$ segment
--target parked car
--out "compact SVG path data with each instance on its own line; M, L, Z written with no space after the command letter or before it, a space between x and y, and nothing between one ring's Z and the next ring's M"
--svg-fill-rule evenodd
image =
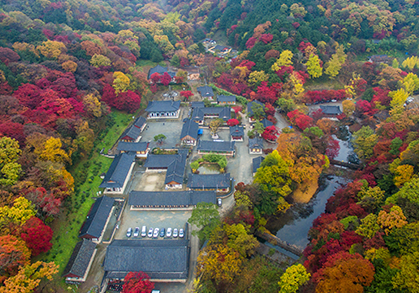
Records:
M160 231L160 237L164 237L165 235L165 228L162 228Z
M132 233L132 228L128 228L127 232L126 236L127 234L127 237L131 237Z
M148 235L147 235L150 239L153 235L153 228L150 228L148 232Z
M159 235L159 228L156 228L154 229L153 238L157 238Z
M217 201L218 206L221 207L222 205L222 199L220 198L218 198Z
M173 231L173 236L174 238L178 237L178 230L176 227Z
M147 230L146 226L142 226L141 235L142 237L146 237L147 235Z
M171 237L172 235L172 228L168 228L167 230L166 237Z
M138 237L139 235L140 228L139 227L135 227L133 235L134 237Z
M184 229L180 228L182 229L179 229L179 238L183 238L184 236Z

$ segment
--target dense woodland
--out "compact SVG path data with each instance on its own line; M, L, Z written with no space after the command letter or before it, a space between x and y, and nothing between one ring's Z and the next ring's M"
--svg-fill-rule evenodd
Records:
M73 166L88 160L95 145L113 124L112 108L131 114L139 110L142 98L168 85L167 76L154 76L151 86L141 64L166 61L179 68L200 67L202 77L225 90L248 100L258 100L265 105L253 109L257 119L265 117L274 123L276 109L296 127L292 130L263 129L257 122L253 134L278 143L278 150L271 150L257 173L253 184L238 183L235 195L236 205L232 213L222 221L213 207L204 205L198 207L191 221L204 228L197 234L202 241L210 239L200 257L195 292L380 292L415 292L419 290L418 214L419 206L419 112L417 103L406 104L407 98L419 91L418 24L419 4L413 0L397 1L280 1L260 0L198 1L184 2L173 0L164 4L148 1L1 1L0 19L0 292L33 292L43 278L58 278L58 267L52 262L38 261L52 246L53 231L50 226L62 212L71 212L73 195L86 180L87 174L69 172ZM337 191L328 201L325 212L314 222L309 234L310 244L305 250L301 264L292 266L285 271L253 253L259 243L253 235L256 230L264 232L267 216L279 216L293 204L292 193L307 190L329 166L329 160L337 156L339 145L333 136L341 126L349 126L356 155L354 161L363 167L354 174L355 180ZM205 53L201 40L206 37L218 38L239 51L239 55L232 60ZM326 119L320 110L309 115L308 105L331 100L342 101L343 112L337 122ZM374 54L385 54L384 62L365 62ZM178 70L176 83L186 83L186 71Z

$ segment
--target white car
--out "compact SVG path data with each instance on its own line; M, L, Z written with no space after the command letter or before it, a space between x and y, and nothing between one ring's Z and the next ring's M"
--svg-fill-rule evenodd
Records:
M179 238L183 238L184 236L184 229L180 228L182 229L179 229Z
M153 228L150 228L147 235L150 239L153 235Z
M178 230L176 227L173 231L173 236L174 238L178 237Z
M167 228L166 238L167 237L171 237L172 235L172 228Z
M128 234L126 234L128 238L131 237L132 233L132 228L128 228L127 233Z
M156 228L154 229L153 238L157 238L159 235L159 228Z

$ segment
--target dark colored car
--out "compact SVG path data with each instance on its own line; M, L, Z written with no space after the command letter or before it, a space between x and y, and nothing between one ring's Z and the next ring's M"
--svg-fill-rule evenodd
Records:
M132 233L132 228L128 228L127 232L126 236L127 234L127 237L131 237Z
M160 233L160 237L165 237L165 228L161 228Z

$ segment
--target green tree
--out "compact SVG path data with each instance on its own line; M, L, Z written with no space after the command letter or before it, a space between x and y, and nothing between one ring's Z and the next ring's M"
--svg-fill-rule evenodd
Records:
M405 289L409 292L419 292L419 251L414 252L414 253L402 256L400 263L400 272L398 272L396 276L392 278L392 283L395 288Z
M373 149L376 144L378 140L378 137L374 132L369 126L363 126L362 128L353 134L353 139L352 141L354 145L354 150L355 152L361 160L368 160L373 154Z
M224 229L228 237L227 246L239 252L241 256L246 257L250 256L254 254L255 250L259 245L258 241L253 235L249 234L247 229L243 225L239 223L240 224L235 224L231 225L225 224Z
M396 204L399 198L407 199L409 201L413 203L419 204L419 178L414 178L407 182L403 185L398 192L391 196L386 199L385 204L392 204L390 203Z
M397 137L393 139L390 146L390 150L389 153L393 155L399 155L400 151L399 150L402 145L403 145L403 141L398 137Z
M262 119L265 115L264 106L261 105L257 103L253 103L251 107L251 109L253 112L253 118L258 121L258 120Z
M297 292L298 289L305 283L309 280L311 275L306 271L305 267L301 264L297 264L290 267L288 267L284 274L281 277L281 282L280 280L279 285L281 288L279 292L280 293L292 293Z
M320 60L317 55L315 55L311 54L306 64L307 68L307 71L312 78L317 78L321 76L322 76L322 70L323 70L320 64Z
M365 218L361 220L361 224L355 232L359 235L367 238L370 239L380 230L380 227L377 221L377 216L374 214L370 214L365 217Z
M158 143L158 144L162 144L163 142L166 138L167 137L163 134L159 134L155 136L154 137L154 141Z
M171 60L170 62L172 66L176 67L180 67L180 59L178 55L174 55Z
M265 129L263 125L260 121L256 121L258 122L254 123L253 127L254 131L256 131L259 135L263 135L261 134L263 133Z
M290 167L286 162L279 154L277 150L275 150L267 156L256 173L254 182L265 185L269 187L269 189L275 191L279 195L283 197L287 196L292 191L290 186L292 182L290 176Z
M218 209L216 205L211 203L206 203L202 202L197 204L195 208L193 209L191 217L188 220L189 223L198 227L199 231L193 231L192 234L198 236L200 240L208 239L210 235L214 228L220 224L220 217Z

